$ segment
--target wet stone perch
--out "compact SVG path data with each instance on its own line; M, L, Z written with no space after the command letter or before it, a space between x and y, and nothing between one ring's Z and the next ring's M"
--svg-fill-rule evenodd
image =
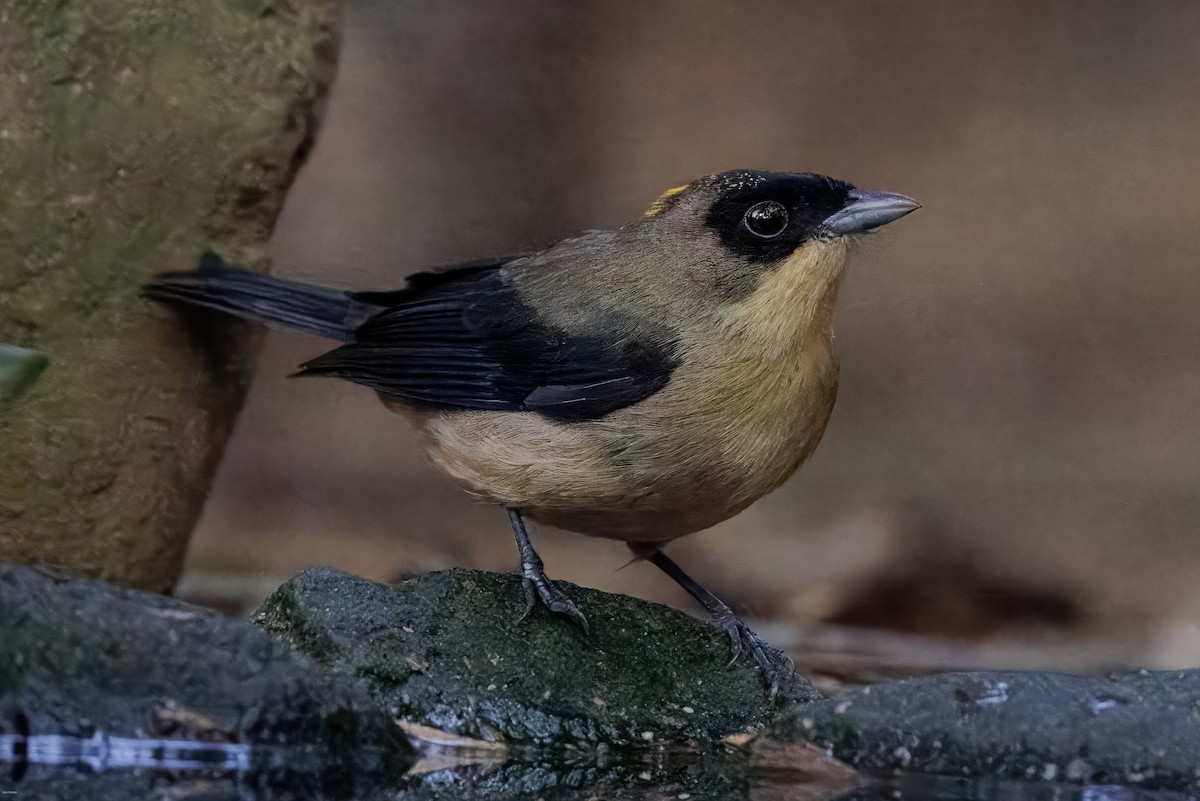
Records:
M1200 791L1200 670L1162 672L1138 671L1101 678L1042 672L991 672L946 674L852 689L838 697L792 708L768 731L768 738L786 742L809 742L830 750L835 757L855 767L873 773L896 771L968 777L996 777L1128 786L1193 793Z
M728 638L719 630L678 611L636 599L580 588L577 597L590 622L589 633L538 606L522 621L525 604L519 577L464 570L431 573L396 585L378 584L325 567L303 572L274 592L254 620L318 661L366 678L378 701L392 714L408 721L482 740L547 747L632 746L681 741L714 742L733 733L755 730L775 716L776 708L766 693L763 678L747 654L731 666ZM798 680L786 702L794 704L817 696L806 681Z

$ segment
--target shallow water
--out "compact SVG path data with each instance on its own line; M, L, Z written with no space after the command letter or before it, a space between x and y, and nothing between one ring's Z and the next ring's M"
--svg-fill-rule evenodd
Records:
M116 801L159 799L178 801L300 801L304 799L344 799L348 801L418 801L422 799L585 801L812 801L1096 801L1182 801L1192 796L1127 787L1043 782L985 781L910 775L871 777L858 775L811 749L759 749L727 748L704 753L672 749L649 749L642 753L558 755L552 760L527 754L499 762L493 754L451 749L426 750L408 775L386 779L347 775L336 765L322 765L318 754L200 741L123 738L98 734L86 739L56 736L0 735L0 799Z

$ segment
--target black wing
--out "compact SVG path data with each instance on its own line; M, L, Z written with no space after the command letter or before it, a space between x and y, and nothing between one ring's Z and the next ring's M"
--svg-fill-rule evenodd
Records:
M617 336L617 332L631 330L615 319L591 321L581 334L546 325L499 273L506 259L471 264L447 271L414 275L405 289L388 293L357 293L356 299L383 308L356 330L351 342L303 365L300 374L337 376L371 388L385 396L439 409L531 411L559 420L592 420L645 399L665 386L677 363L666 337Z

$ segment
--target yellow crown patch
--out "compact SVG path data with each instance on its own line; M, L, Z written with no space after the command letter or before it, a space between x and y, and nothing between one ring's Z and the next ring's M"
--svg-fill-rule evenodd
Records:
M687 189L690 184L683 185L671 188L662 193L651 205L645 212L644 216L648 217L657 215L664 211L668 206L668 201L674 196Z

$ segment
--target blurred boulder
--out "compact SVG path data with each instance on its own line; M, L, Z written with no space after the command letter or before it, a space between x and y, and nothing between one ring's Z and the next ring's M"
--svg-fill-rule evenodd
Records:
M139 299L138 286L157 270L189 268L202 250L212 247L241 262L265 265L264 250L283 197L312 140L320 101L332 75L339 1L207 0L196 2L97 0L35 0L6 6L0 17L0 176L0 341L43 352L52 365L16 404L6 405L0 419L0 560L50 566L149 589L166 590L178 578L188 537L248 381L249 352L244 331L232 327L205 340L188 335L173 314Z

